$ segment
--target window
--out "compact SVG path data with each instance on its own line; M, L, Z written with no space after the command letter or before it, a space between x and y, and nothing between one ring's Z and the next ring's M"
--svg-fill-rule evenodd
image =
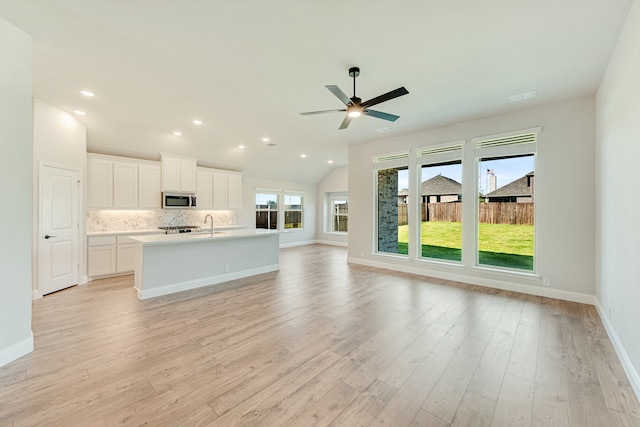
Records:
M462 258L462 143L440 147L429 147L417 152L418 158L420 182L419 190L420 203L420 255L424 258L461 262Z
M377 252L406 255L408 254L409 240L408 205L399 203L399 194L401 190L409 187L408 152L403 152L373 159L376 177L377 219Z
M349 230L349 200L343 196L329 196L330 203L331 215L331 232L336 233L347 233Z
M256 228L274 230L278 228L278 195L274 193L256 193Z
M284 194L284 226L285 230L292 229L298 229L303 228L303 195L298 195Z
M484 139L476 141L476 156L478 163L480 197L479 197L477 221L477 265L509 268L534 271L534 246L535 154L537 139L537 129L532 132Z

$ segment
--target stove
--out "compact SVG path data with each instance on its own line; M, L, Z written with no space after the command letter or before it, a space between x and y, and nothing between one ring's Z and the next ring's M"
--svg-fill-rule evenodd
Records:
M193 226L183 225L181 226L163 226L158 228L164 230L165 230L165 234L169 234L190 233L199 232L201 227L197 226Z

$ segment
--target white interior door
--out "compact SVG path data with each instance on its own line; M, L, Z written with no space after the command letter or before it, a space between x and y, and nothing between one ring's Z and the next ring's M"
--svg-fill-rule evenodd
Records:
M41 289L43 295L63 289L77 284L79 275L78 256L79 239L78 210L79 204L78 200L79 172L42 165L40 171L40 248L39 255L41 274Z

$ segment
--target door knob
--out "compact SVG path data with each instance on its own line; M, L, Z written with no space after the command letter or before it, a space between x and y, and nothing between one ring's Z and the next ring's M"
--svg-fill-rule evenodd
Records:
M57 237L58 236L49 235L47 234L43 237L46 239Z

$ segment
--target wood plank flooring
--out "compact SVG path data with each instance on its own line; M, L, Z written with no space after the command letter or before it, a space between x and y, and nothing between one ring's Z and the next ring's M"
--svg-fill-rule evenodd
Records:
M282 250L281 271L146 301L136 300L132 276L104 279L51 295L33 302L34 352L0 369L0 426L233 426L318 426L640 426L640 407L594 307L348 264L345 249L320 244Z

